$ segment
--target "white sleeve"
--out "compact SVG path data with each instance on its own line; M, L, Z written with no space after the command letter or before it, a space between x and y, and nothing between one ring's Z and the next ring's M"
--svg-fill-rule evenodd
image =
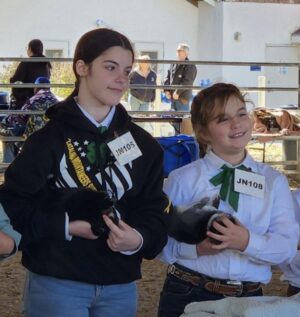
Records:
M178 258L191 259L197 259L197 254L196 245L192 245L176 241L174 238L169 237L166 245L162 251L158 256L159 259L164 262L170 264L174 263ZM178 182L179 178L182 183L183 180L178 177L171 172L168 177L164 185L164 190L174 205L180 204L185 198L183 193L180 189L185 187L180 184Z
M295 202L295 216L298 223L300 224L300 189L295 190L297 191L292 192L293 197Z
M137 230L133 228L133 229L140 237L140 242L141 240L140 244L137 249L130 251L122 251L119 253L126 255L132 255L136 253L141 249L143 245L143 241L144 241L142 236Z
M67 211L65 214L65 238L67 241L71 241L73 236L69 234L69 217Z
M290 282L288 283L296 287L300 288L300 251L297 251L297 253L295 257L291 263L289 264L284 264L280 266L281 269L284 274L283 275L281 278L281 280L282 280Z
M266 209L270 210L268 230L265 234L257 234L250 230L249 244L243 253L252 258L252 260L258 263L269 263L274 265L283 263L284 262L290 263L296 254L299 235L299 226L295 218L294 202L293 201L287 180L283 175L280 175L275 178L271 190L270 197L268 197L268 204L266 205Z
M198 257L196 247L196 245L192 245L184 243L181 243L170 237L169 237L166 245L162 251L157 257L159 259L163 262L168 264L172 264L175 263L178 258L185 259L195 259Z
M282 264L280 267L283 273L284 273L282 277L281 276L281 280L286 281L287 281L292 285L296 287L300 288L300 250L298 250L296 255L295 257L290 264ZM295 216L297 220L298 223L300 223L300 189L298 189L292 193L295 203Z

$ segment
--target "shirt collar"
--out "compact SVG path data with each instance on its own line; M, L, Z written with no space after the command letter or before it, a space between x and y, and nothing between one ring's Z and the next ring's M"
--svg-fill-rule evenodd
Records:
M219 169L225 164L230 167L236 167L225 161L219 157L211 150L202 158L205 160L207 164L210 169ZM255 162L251 156L246 151L246 156L244 160L239 164L237 165L243 165L247 167L248 168L255 169Z
M94 124L97 128L101 126L109 127L110 123L111 124L114 114L115 114L116 106L111 106L109 113L107 115L101 123L97 122L91 115L91 114L86 111L83 107L78 104L77 99L78 98L74 98L77 105L81 111L90 122Z

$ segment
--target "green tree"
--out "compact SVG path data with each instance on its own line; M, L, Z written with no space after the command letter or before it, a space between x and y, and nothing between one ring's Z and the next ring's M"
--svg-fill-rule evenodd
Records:
M13 62L11 63L6 63L2 65L2 69L0 73L0 83L7 84L9 84L9 80L13 75L17 67L18 63L19 62ZM2 91L6 91L10 92L10 88L2 88L2 87L0 88Z
M74 84L75 80L75 76L74 76L71 63L59 62L52 63L51 78L51 84ZM13 62L9 63L2 64L2 69L0 72L0 83L9 84L9 80L14 74L19 62ZM72 92L73 88L52 88L53 93L60 99L64 99ZM1 88L2 91L9 91L10 93L11 88Z
M75 82L75 76L72 69L72 64L70 63L54 62L56 63L52 63L51 80L52 83L59 84L74 84ZM73 88L53 88L52 90L54 94L63 99L70 95L73 90Z

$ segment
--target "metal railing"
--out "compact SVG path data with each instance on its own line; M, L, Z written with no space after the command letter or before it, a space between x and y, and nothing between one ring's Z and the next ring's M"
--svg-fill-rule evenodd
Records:
M298 67L299 79L300 81L300 63L288 63L266 62L242 62L220 61L205 61L195 60L191 61L165 60L157 60L151 59L147 62L151 64L176 64L224 66L253 66L276 67ZM132 111L128 111L135 121L180 122L182 118L190 115L186 112L181 113L174 111L170 112L156 111L147 111L140 112ZM66 84L61 83L41 84L31 84L1 83L0 81L0 88L40 88L44 87L51 88L73 88L74 84L70 83ZM292 91L298 91L298 105L300 105L300 82L298 82L298 87L274 87L238 86L242 91L251 92ZM157 89L161 90L178 89L191 89L198 92L204 88L196 85L134 85L130 84L128 88L141 89ZM23 61L30 62L54 62L71 63L73 58L38 58L0 57L0 62L19 62ZM10 110L0 109L0 115L17 114L40 115L44 113L43 111L34 111ZM2 136L1 141L18 141L25 139L22 137L6 137ZM288 138L290 139L299 140L299 137ZM135 62L144 61L136 58ZM277 139L286 139L284 137Z
M209 61L191 60L187 61L169 60L151 59L146 61L152 64L171 64L202 65L225 66L254 66L277 67L298 67L300 75L300 63L256 62L245 62L223 61ZM35 57L28 58L12 57L0 57L0 62L13 62L17 61L36 62L57 62L70 63L74 60L71 58L57 58ZM144 85L129 85L129 88L139 89L137 88L146 89L186 89L199 90L204 89L200 86L188 85ZM7 88L23 88L42 87L65 88L73 88L75 84L67 84L53 83L49 85L39 84L41 85L29 84L16 84L0 83L0 87ZM239 86L240 89L244 91L298 91L300 95L300 82L298 82L298 87L254 87L246 86L248 87ZM144 60L139 59L135 59L135 62L143 62Z

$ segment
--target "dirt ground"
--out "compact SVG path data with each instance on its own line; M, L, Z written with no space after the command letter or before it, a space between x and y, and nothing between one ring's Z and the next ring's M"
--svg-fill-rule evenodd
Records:
M0 317L21 317L22 292L25 275L25 270L20 263L21 252L11 260L5 261L0 264ZM138 282L139 294L139 300L138 317L155 317L156 315L160 291L164 280L166 270L166 266L158 261L154 260L149 261L144 261L142 268L143 272L143 279ZM274 275L271 283L265 287L265 294L270 295L285 295L287 284L279 281L281 273L277 268L273 268Z
M0 262L0 317L21 317L21 311L22 293L25 274L25 270L20 263L21 252L11 260ZM143 279L138 282L139 292L139 302L138 317L154 317L156 314L158 303L159 295L164 279L167 266L155 260L151 261L144 261L142 266L143 274ZM279 280L281 274L277 267L273 267L273 279L264 289L264 293L267 295L285 295L287 285ZM276 146L273 157L268 157L269 160L279 160L281 159ZM291 188L298 187L300 183L290 178L290 182ZM261 155L261 151L258 151L257 156Z

